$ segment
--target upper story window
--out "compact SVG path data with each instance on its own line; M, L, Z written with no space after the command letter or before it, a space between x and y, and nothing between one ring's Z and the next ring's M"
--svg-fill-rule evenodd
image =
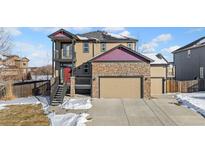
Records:
M128 48L133 49L133 44L131 43L129 43L127 44Z
M72 56L72 45L70 44L65 43L63 44L62 45L62 54L61 52L62 58L71 58Z
M90 43L87 42L83 43L83 51L84 53L88 53L89 51L89 44Z
M187 53L187 57L190 58L191 56L191 50L188 50Z
M106 50L106 43L101 43L101 52L105 52Z

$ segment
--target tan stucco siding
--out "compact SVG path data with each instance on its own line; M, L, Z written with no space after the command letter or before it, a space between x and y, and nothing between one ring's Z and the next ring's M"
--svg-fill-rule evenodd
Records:
M151 65L151 70L150 68L151 73L151 77L162 77L166 78L166 67L164 66L155 66Z
M129 44L125 42L126 43L121 42L123 43L106 43L106 49L107 51L119 45L123 45L126 46ZM100 54L104 52L101 52L101 43L95 43L95 56ZM131 43L133 44L132 47L133 45L133 50L135 46L135 43Z
M163 80L164 87L164 92L166 92L166 71L166 66L164 65L151 65L150 71L151 73L151 78L158 78L158 80L162 80ZM157 93L159 94L159 89L157 89L154 87L152 87L157 85L155 84L160 82L158 81L152 81L155 83L151 84L152 94ZM161 88L161 83L159 85ZM163 79L165 79L164 81Z
M83 50L83 42L78 42L75 44L76 60L76 67L77 67L82 64L86 62L92 58L103 53L101 50L101 43L97 43L91 42L89 44L89 51L88 53L84 53ZM119 45L123 45L126 46L129 44L125 42L126 43L106 43L106 49L107 51ZM133 48L134 50L135 44L135 43L132 43Z
M117 78L110 77L106 78L100 78L100 98L141 98L141 79L139 78L125 78L127 77L121 78Z
M83 51L83 42L80 42L75 44L76 59L76 67L77 67L82 64L86 62L92 58L93 56L93 44L91 41L89 44L89 52L85 53Z

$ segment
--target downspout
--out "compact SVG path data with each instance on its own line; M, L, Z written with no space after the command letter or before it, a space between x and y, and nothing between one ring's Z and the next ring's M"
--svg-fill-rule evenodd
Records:
M75 43L75 40L73 40L72 43L72 76L74 76L74 69L75 65L74 67L74 61L76 57L75 54L75 45L74 47Z
M93 47L92 53L92 57L94 57L94 44L95 42L93 40L93 45L92 49Z
M166 94L167 92L167 80L168 68L169 64L167 64L166 67L166 77L165 75L166 78L165 80L166 84L166 88L165 86L166 90Z
M52 39L52 77L54 77L54 41Z

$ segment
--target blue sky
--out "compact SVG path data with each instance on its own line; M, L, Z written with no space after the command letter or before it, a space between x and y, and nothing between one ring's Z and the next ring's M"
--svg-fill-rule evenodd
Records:
M205 36L205 28L184 28L174 27L168 28L170 27L148 27L144 28L136 27L119 27L103 28L101 27L97 28L78 27L74 28L64 28L75 34L87 32L95 30L103 30L114 33L133 37L139 39L138 48L138 52L150 52L161 53L170 61L172 61L172 56L171 51L172 51L186 44L199 38L200 37ZM51 42L47 36L51 33L59 29L60 28L45 28L37 27L31 28L25 27L17 28L11 27L13 28L4 28L11 33L14 42L14 46L12 50L12 54L17 54L21 56L27 56L30 60L30 66L40 66L45 65L51 63Z

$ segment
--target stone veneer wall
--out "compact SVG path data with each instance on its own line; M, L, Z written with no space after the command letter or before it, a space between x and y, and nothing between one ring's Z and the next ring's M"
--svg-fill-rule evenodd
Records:
M143 76L143 84L144 98L150 98L151 88L150 69L150 65L149 63L141 62L93 62L92 65L92 97L97 98L99 97L99 77L102 76Z

